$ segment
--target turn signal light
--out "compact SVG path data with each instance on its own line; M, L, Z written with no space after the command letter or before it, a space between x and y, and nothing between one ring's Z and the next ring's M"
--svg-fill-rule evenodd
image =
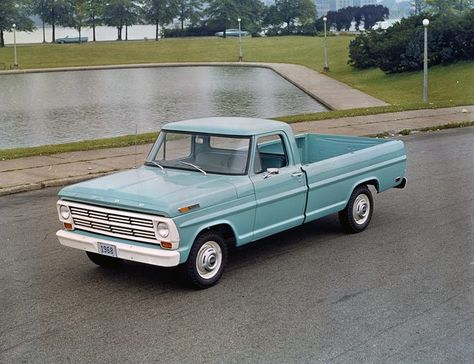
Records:
M168 242L161 242L161 247L165 249L172 249L172 243Z
M193 209L199 208L201 206L198 204L193 204L195 205L191 205L183 207L178 208L178 211L182 213L186 213L192 210Z
M70 223L64 222L64 228L67 230L73 230L73 225Z

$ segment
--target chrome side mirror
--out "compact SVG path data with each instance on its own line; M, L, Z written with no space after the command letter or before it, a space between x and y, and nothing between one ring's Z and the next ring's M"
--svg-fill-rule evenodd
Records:
M264 179L266 179L271 176L274 175L278 175L279 173L279 169L277 168L267 168L266 173L264 175Z

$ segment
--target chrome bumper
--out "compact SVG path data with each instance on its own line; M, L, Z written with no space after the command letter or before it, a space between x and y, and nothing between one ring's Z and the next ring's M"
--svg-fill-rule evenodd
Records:
M178 266L180 259L180 253L177 251L169 251L126 244L107 239L98 239L78 234L71 231L59 230L56 234L61 244L65 246L70 247L89 252L98 253L98 241L116 246L117 257L122 259L159 266L166 267Z

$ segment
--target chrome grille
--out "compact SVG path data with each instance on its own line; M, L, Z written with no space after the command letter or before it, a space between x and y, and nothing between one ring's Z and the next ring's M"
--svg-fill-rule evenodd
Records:
M91 206L84 207L84 205L79 206L69 205L74 224L76 228L107 235L125 238L133 237L134 240L157 243L153 221L152 218L138 217L131 213L129 215L125 212L118 213L108 209L98 208Z

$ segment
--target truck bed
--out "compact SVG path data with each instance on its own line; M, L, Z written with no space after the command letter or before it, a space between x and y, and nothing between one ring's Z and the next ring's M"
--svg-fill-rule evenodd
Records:
M379 193L400 184L405 173L406 163L406 156L402 141L371 138L310 134L296 136L296 142L302 163L302 167L307 176L308 190L306 217L305 221L310 221L334 212L338 212L344 208L354 188L361 183L373 184Z
M304 134L295 136L301 161L303 165L321 161L327 159L354 152L363 149L390 142L390 140L371 138L352 137L331 135L309 134Z

